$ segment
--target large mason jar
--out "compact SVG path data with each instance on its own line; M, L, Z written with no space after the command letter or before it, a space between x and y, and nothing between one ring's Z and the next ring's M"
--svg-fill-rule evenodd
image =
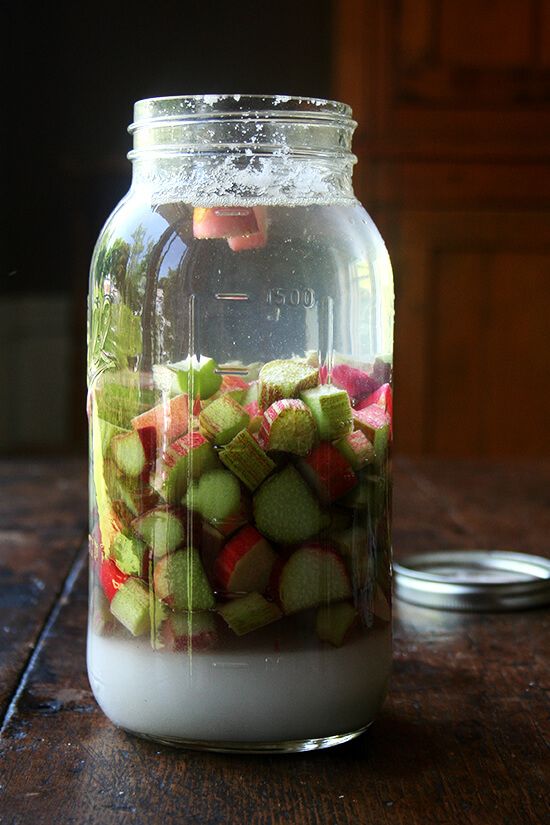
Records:
M90 561L89 679L98 703L113 723L130 732L172 745L223 750L260 751L306 750L346 742L369 727L386 693L391 658L390 567L393 289L390 263L382 238L352 191L351 109L342 103L308 98L209 95L146 99L135 105L132 186L103 228L93 256L89 293Z

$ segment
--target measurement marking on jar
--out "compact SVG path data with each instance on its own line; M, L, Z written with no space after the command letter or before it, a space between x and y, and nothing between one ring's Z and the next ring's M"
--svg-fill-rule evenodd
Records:
M250 296L246 293L215 293L215 297L217 300L232 301L248 301Z
M243 376L248 375L248 368L236 366L229 365L226 367L222 366L214 370L215 374L224 375L230 375Z
M309 288L270 288L267 293L267 303L279 306L289 305L295 307L313 308L316 303L316 299L314 290Z

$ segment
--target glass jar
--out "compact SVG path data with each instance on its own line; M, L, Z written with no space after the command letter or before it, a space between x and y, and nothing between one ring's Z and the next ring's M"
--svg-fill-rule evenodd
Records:
M393 328L393 288L390 262L382 238L352 191L351 109L342 103L305 98L210 95L142 100L135 107L132 187L102 229L92 260L89 301L90 541L91 570L88 663L90 683L100 707L115 724L136 734L174 745L223 750L262 751L306 750L345 742L368 728L385 697L391 661L390 592L390 454L392 435L391 359Z

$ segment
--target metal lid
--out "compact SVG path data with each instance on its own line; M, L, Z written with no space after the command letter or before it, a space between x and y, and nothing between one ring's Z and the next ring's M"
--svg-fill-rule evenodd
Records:
M512 611L550 604L550 559L538 556L515 552L492 550L454 550L411 555L393 565L396 597L404 601L427 607L449 610L476 611Z

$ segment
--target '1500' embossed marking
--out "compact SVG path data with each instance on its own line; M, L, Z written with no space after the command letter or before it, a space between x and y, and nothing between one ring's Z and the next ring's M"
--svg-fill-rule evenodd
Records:
M279 306L289 305L296 307L300 306L306 308L311 308L315 306L316 300L314 291L309 288L270 288L267 293L267 303Z

